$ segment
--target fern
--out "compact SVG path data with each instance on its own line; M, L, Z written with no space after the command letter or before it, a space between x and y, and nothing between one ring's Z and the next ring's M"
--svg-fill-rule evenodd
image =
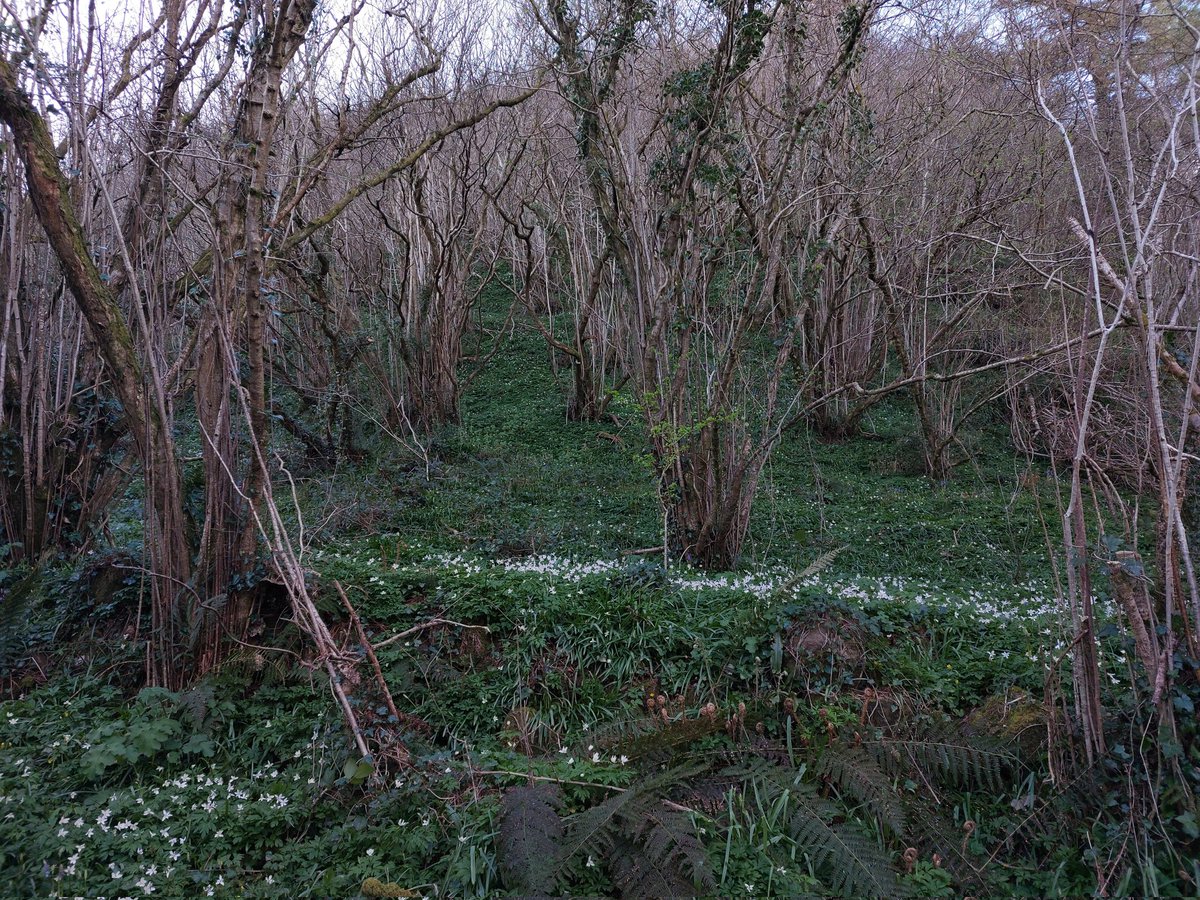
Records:
M986 886L979 883L979 873L968 854L963 840L964 832L942 810L936 803L931 801L912 804L909 810L909 829L907 841L910 845L921 848L923 856L931 856L935 853L941 856L943 867L966 888L972 884L976 890L964 890L964 893L986 892Z
M555 881L555 863L559 856L563 834L563 824L558 812L562 801L560 792L555 786L541 784L514 788L508 791L503 798L500 830L497 838L502 873L506 886L527 893L549 893Z
M615 844L609 867L613 882L622 897L663 898L692 897L696 894L694 887L685 880L679 872L657 866L647 855L638 852L638 848L630 842L622 840Z
M683 718L665 723L649 715L637 718L609 723L597 729L584 744L576 748L577 755L586 755L584 745L589 753L593 748L605 755L614 754L627 756L632 762L667 761L680 749L723 730L725 723L716 717Z
M709 889L715 886L705 849L696 834L690 818L679 811L668 809L662 802L639 811L638 815L628 820L625 833L632 842L642 844L642 859L661 872L686 875L693 886ZM618 878L617 885L625 896L663 896L625 890Z
M875 842L849 824L833 824L830 820L836 817L836 808L820 797L811 785L800 785L795 789L792 799L796 809L789 822L789 831L794 841L811 858L814 869L822 875L834 892L855 897L900 897L906 895L903 887L897 880L887 855Z
M759 758L750 760L741 771L747 782L755 781L763 795L773 799L785 793L793 811L788 822L788 830L798 849L807 854L815 871L834 892L859 897L897 897L905 895L885 851L853 825L836 821L844 817L836 805L821 796L816 786L801 779L804 773ZM875 776L861 778L850 775L853 758L861 762L861 757L847 757L840 766L817 761L816 770L827 772L845 784L847 792L858 789L864 795L879 794L871 798L870 805L880 808L899 802L890 783ZM824 754L831 759L846 750L835 745ZM892 793L892 800L885 800L883 794ZM737 774L739 769L727 770L728 774Z
M848 796L867 808L895 835L902 835L906 829L905 811L891 779L875 758L862 748L836 743L829 746L813 765L813 771L833 784L841 794Z
M758 786L760 795L769 801L790 790L799 782L802 773L766 755L748 754L739 747L739 752L727 752L717 751L711 755L711 771L706 777L689 786L689 792L703 796L710 793L714 795L719 791L726 797L731 789L737 794L744 794L752 783Z
M785 795L792 811L788 821L789 834L799 850L808 855L814 870L834 892L859 897L897 897L905 895L885 851L852 824L838 822L844 816L835 804L821 796L817 786L803 780L804 772L777 765L762 757L751 757L743 765L726 768L722 776L743 779L745 783L755 783L759 794L774 801ZM877 776L861 779L850 777L851 759L847 758L839 776L848 785L855 785L865 793L896 793L886 780L879 781ZM886 805L881 796L873 798L876 806ZM825 769L832 774L840 768L830 765ZM840 752L846 748L831 748L827 753Z
M929 734L920 738L889 738L863 743L882 765L893 773L909 772L914 764L938 780L962 788L984 787L997 792L1004 790L1010 775L1019 765L1018 759L1008 748L992 739L976 735L966 736L949 725L934 726Z
M577 884L587 865L603 865L621 898L710 895L717 891L706 852L687 809L716 817L724 812L730 792L744 793L753 785L756 802L770 804L773 818L811 862L812 870L832 893L858 897L901 897L905 892L887 850L852 817L856 809L876 820L886 833L962 866L963 877L970 878L961 830L895 787L899 777L916 777L957 786L1001 786L1017 762L1010 752L988 739L962 734L949 722L913 738L835 739L810 751L804 767L792 768L783 750L759 738L748 744L685 753L688 745L720 728L715 719L680 721L660 725L647 718L621 723L590 739L607 753L615 747L645 764L654 758L674 757L673 766L658 766L634 784L565 819L558 817L559 795L549 788L519 788L506 795L498 849L506 883L530 896ZM683 800L688 806L682 809L670 801Z
M694 764L665 770L641 779L631 787L569 817L564 829L554 806L548 809L534 795L524 795L510 802L506 795L499 850L507 880L528 890L543 891L578 879L586 866L604 862L623 898L674 896L656 892L665 884L688 886L683 895L695 894L692 885L713 886L708 858L689 818L664 807L665 791L701 772L702 766ZM562 832L555 832L555 820Z
M599 724L571 749L577 755L590 755L592 747L605 754L623 745L627 746L641 737L654 734L663 728L661 721L650 716L642 715Z
M194 730L199 731L205 726L209 713L214 694L213 686L209 683L203 683L179 694L177 700L178 707L189 715Z
M717 817L726 807L729 790L741 791L742 780L726 775L713 775L694 783L683 786L676 792L677 798L681 803L710 817Z
M828 568L847 547L841 546L825 552L814 559L807 567L784 583L776 588L774 592L775 596L785 595L806 579Z
M248 680L261 676L264 683L285 683L299 677L297 667L291 665L285 653L265 653L261 650L251 647L238 647L231 650L213 669L212 675L227 675L238 680Z
M621 808L633 801L637 796L633 789L613 795L597 805L577 813L570 819L554 873L554 882L562 882L572 876L578 876L585 860L606 859L616 839L616 817Z
M922 780L959 789L984 789L1001 794L1009 785L1013 774L1020 766L1019 760L1005 745L988 736L965 734L952 722L943 722L929 727L921 737L892 737L864 742L864 748L888 771L897 776L911 777L919 775ZM965 886L973 883L978 889L978 873L967 852L962 828L941 812L933 798L923 797L908 804L908 840L929 854L939 853L945 866Z

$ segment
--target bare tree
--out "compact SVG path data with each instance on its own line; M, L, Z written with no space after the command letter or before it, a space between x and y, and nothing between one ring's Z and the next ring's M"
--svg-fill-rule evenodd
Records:
M1198 215L1194 155L1200 145L1196 114L1200 33L1188 18L1169 9L1127 2L1084 4L1071 12L1050 8L1027 24L1026 38L1039 42L1038 66L1029 75L1035 107L1057 133L1071 185L1072 205L1057 226L1070 239L1069 258L1080 263L1060 266L1070 307L1062 317L1068 330L1099 333L1095 343L1081 344L1071 358L1074 372L1071 415L1070 495L1062 520L1069 606L1074 633L1073 676L1076 708L1089 762L1104 751L1095 632L1095 585L1085 504L1089 484L1107 495L1119 531L1136 547L1137 517L1107 485L1111 475L1090 450L1098 442L1108 378L1123 376L1140 405L1133 411L1134 428L1148 428L1152 483L1159 507L1156 519L1158 557L1152 580L1135 552L1106 547L1105 559L1115 598L1120 602L1149 683L1151 703L1169 729L1174 715L1165 698L1174 667L1175 642L1180 627L1193 654L1200 621L1200 604L1183 509L1192 436L1197 334L1195 224ZM1118 353L1136 363L1134 367L1113 364ZM1087 29L1076 28L1072 16L1089 20ZM1137 339L1123 338L1125 328Z
M619 83L644 27L645 10L638 5L552 6L542 20L558 55L560 86L574 113L578 153L607 246L620 274L623 359L650 442L650 456L663 509L665 549L703 566L728 567L738 560L757 483L789 402L780 392L800 323L794 315L797 278L789 262L796 242L815 238L812 228L797 236L792 212L803 189L796 174L804 165L808 123L839 91L858 54L872 9L856 8L844 14L837 28L834 9L807 20L797 7L786 2L769 10L730 4L691 24L675 20L644 36L647 48L629 70L636 83ZM767 322L780 323L772 349L764 353L756 342ZM813 26L808 60L801 65L802 25ZM782 99L782 115L757 98L761 91Z
M294 148L304 165L280 174L280 126L300 96L319 94L328 87L319 69L293 67L314 28L315 3L251 3L227 11L221 4L168 2L141 32L124 37L114 82L74 80L60 86L45 72L39 43L46 10L25 21L6 7L7 55L0 62L0 120L8 127L24 172L26 193L94 343L96 361L80 368L115 395L146 484L146 546L153 593L147 679L171 686L218 663L230 637L237 640L246 629L259 562L259 506L266 494L266 470L246 448L270 446L268 330L278 292L278 263L333 224L361 197L407 171L440 142L529 95L496 94L413 137L405 154L359 172L322 198L312 191L335 170L337 158L402 109L407 88L439 70L442 57L423 22L388 17L382 33L404 34L413 53L383 53L388 76L360 105L356 120L341 122L322 142ZM203 463L204 511L196 523L189 516L183 489L184 460L176 448L175 406L193 398ZM352 29L361 3L336 20L321 20L316 60ZM53 99L68 118L58 141L33 96L42 89L59 91ZM152 109L147 120L122 120L123 134L100 127L123 96L134 98L129 110ZM80 25L77 6L67 7L68 23L103 41L117 36L94 21ZM28 318L34 301L18 292L7 299L8 322ZM22 423L23 441L31 441L49 418L40 414ZM83 476L93 499L112 495L90 471ZM64 316L53 336L70 342L70 320ZM96 188L85 201L80 178ZM31 505L22 501L21 516L29 522ZM346 93L348 68L335 92ZM212 43L222 30L229 42ZM91 50L78 68L87 71Z

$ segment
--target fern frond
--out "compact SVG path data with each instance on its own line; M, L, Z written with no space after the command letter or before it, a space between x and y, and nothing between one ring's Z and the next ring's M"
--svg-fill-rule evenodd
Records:
M863 743L887 770L894 773L909 771L914 764L937 780L960 788L985 788L996 791L1003 790L1011 773L1019 767L1019 760L1008 748L992 739L977 735L969 736L942 726L922 738L889 738Z
M608 867L614 884L623 900L657 900L663 898L695 897L697 892L676 870L657 866L645 853L639 852L639 848L627 841L619 840L613 847L613 854Z
M568 819L561 851L555 866L554 881L558 883L580 870L582 861L588 857L598 860L608 857L616 840L629 829L629 823L645 815L651 804L661 804L664 791L687 781L705 769L705 763L693 762L663 770L643 778L625 790L610 797L599 804L575 814Z
M674 755L681 749L723 730L725 724L716 717L701 716L696 718L675 720L664 724L657 728L617 744L613 751L628 756L631 760L646 761L657 759L664 760Z
M462 674L449 663L436 654L418 666L424 679L429 683L439 685L451 683L461 678Z
M597 805L581 811L569 818L560 852L555 860L552 881L560 884L571 876L578 874L584 857L596 860L606 858L617 837L616 817L620 810L635 799L636 795L631 789L614 795Z
M723 777L742 777L755 783L760 796L772 801L786 794L792 812L789 821L789 831L798 848L809 856L814 870L835 893L857 897L902 897L904 891L884 850L852 824L839 822L844 815L834 803L822 797L816 786L803 780L803 772L777 765L763 758L751 758L722 772ZM870 773L857 776L851 770L860 759L850 752L851 748L837 747L830 750L816 765L817 772L823 773L841 789L860 800L885 820L902 825L903 813L896 810L900 802L887 778L877 766Z
M562 800L559 790L554 785L538 784L513 788L506 792L502 800L500 828L497 840L502 876L506 886L527 893L549 893L554 885L555 867L563 835L563 823L558 813Z
M857 897L877 897L890 898L906 896L904 888L897 880L888 857L877 844L850 824L831 824L833 809L829 803L821 799L814 789L806 785L794 791L793 800L796 809L789 822L789 830L794 842L811 858L814 868L835 893Z
M695 783L686 785L674 793L674 797L681 803L710 817L718 816L726 807L728 794L731 789L741 793L742 783L740 779L714 774Z
M585 752L585 748L593 747L604 755L623 745L629 745L641 737L654 734L662 728L662 721L647 715L642 715L629 718L620 719L595 726L572 750L577 756L590 754L590 748Z
M828 568L845 549L845 545L831 549L818 556L803 570L775 589L777 595L785 594L795 588L799 583Z
M757 781L764 796L772 799L785 791L793 790L800 784L800 773L792 769L779 765L768 759L757 756L752 756L737 761L718 772L717 778L735 780L742 784Z
M287 656L282 653L265 653L261 650L250 647L237 647L230 651L213 669L210 675L226 674L236 678L247 680L261 675L265 683L283 683L296 676L297 668L290 665Z
M689 887L710 890L716 886L711 872L708 857L690 818L678 811L668 809L659 801L640 808L628 807L623 815L625 837L632 843L641 847L641 854L653 869L677 875L679 880L690 883ZM636 896L663 896L639 894Z
M905 812L892 780L874 757L861 748L837 742L831 744L813 765L813 771L833 784L841 794L851 798L864 806L896 835L904 834L906 826Z
M986 893L986 886L979 883L979 872L966 851L961 827L943 813L935 802L930 801L925 803L913 803L909 811L909 828L908 845L920 848L924 858L936 853L942 857L942 865L960 884L965 893Z
M188 714L196 731L203 728L207 720L214 693L212 685L208 683L202 683L179 694L177 702L180 708Z

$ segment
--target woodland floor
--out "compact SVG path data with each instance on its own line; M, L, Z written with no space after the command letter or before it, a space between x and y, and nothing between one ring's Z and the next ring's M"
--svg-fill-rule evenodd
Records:
M0 896L328 897L530 895L501 833L506 792L537 778L560 787L563 816L596 807L648 775L628 742L647 732L647 710L678 725L710 717L721 725L699 745L733 754L771 745L803 774L807 748L873 734L956 729L1005 743L1013 763L944 785L891 772L882 790L907 805L935 808L969 861L954 868L928 845L888 827L888 816L831 775L816 783L831 827L856 829L894 872L894 890L918 896L1074 896L1093 893L1098 865L1086 848L1113 846L1123 813L1029 824L1073 799L1048 781L1042 701L1049 667L1061 669L1063 652L1052 556L1058 519L1056 494L1034 465L1010 453L1005 426L985 409L965 437L966 460L951 483L935 486L914 470L911 415L902 404L881 406L866 420L865 436L834 444L800 432L788 436L765 474L742 567L718 575L662 566L653 482L639 460L635 415L615 404L623 426L568 423L540 337L519 331L465 395L461 424L443 432L422 458L383 442L371 463L329 474L296 468L309 562L328 617L346 634L332 580L344 584L375 642L433 620L446 620L378 650L403 722L394 722L364 673L354 696L378 756L365 762L351 753L329 688L296 658L304 644L266 610L253 647L234 654L223 669L184 695L136 688L140 656L127 635L143 584L127 574L113 591L97 587L109 564L138 549L135 525L113 526L113 547L83 563L43 570L0 714ZM707 803L684 803L707 869L694 880L711 896L856 895L862 888L840 879L812 835L787 827L780 800L742 787ZM1160 864L1123 869L1109 891L1189 896L1192 875ZM589 846L558 890L574 896L612 895L622 878ZM1131 678L1123 647L1107 635L1102 665L1114 686ZM416 766L402 769L393 757L400 740L409 746Z

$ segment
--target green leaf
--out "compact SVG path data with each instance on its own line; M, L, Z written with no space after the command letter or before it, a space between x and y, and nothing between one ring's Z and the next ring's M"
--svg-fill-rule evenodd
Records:
M343 769L345 777L351 785L359 785L365 782L371 775L374 771L374 767L372 763L365 758L358 760L351 760L347 761Z
M1185 834L1192 839L1200 838L1200 824L1198 824L1194 812L1189 811L1175 817L1175 821L1183 828Z

